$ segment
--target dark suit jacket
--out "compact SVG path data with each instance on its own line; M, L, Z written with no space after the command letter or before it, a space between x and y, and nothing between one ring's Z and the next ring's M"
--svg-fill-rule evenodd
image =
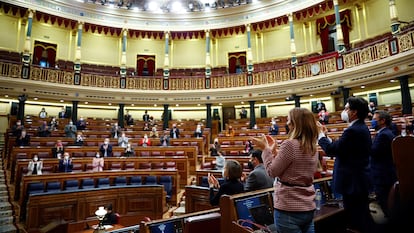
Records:
M174 133L174 131L175 129L176 137L179 138L180 132L181 131L177 128L174 128L170 129L170 138L175 138L173 137Z
M369 158L372 142L369 130L364 121L362 120L357 120L349 127L344 131L341 137L332 143L325 137L321 138L318 143L327 155L335 157L333 176L333 187L336 192L342 194L368 194L370 186L369 169Z
M395 136L389 128L384 128L378 132L375 137L373 141L371 155L371 164L370 162L371 173L373 180L374 184L383 184L392 185L397 179L396 171L393 160L392 153L391 143Z
M273 183L274 179L270 177L267 173L263 164L260 164L253 169L250 173L246 180L246 182L244 186L244 190L247 191L252 191L256 190L269 188L273 187Z
M112 157L112 145L110 144L108 144L108 148L106 150L107 154L106 158L107 157ZM102 157L105 157L104 154L105 156L105 153L104 144L101 144L100 146L100 150L99 148Z
M220 197L224 194L231 195L241 193L244 191L243 184L238 180L225 180L223 184L220 187L217 193L215 195L214 193L214 189L212 188L210 188L210 204L214 206L220 205L219 204Z

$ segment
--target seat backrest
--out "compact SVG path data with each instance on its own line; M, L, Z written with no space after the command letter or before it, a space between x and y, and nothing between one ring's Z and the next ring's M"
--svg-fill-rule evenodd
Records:
M139 163L139 169L151 169L151 163L147 162L143 162Z
M392 152L395 166L396 166L398 180L399 182L399 188L401 203L414 203L414 155L414 136L407 136L403 137L398 135L392 142Z
M111 167L111 170L121 170L122 168L121 163L112 163L110 167Z
M91 151L87 151L89 152L86 152L86 157L95 157L96 156L96 152Z
M168 162L165 163L165 168L168 169L176 169L176 162L172 161Z
M159 151L153 151L152 154L152 156L160 156L161 154L161 152ZM141 151L141 153L142 153L142 152Z
M65 190L74 190L79 189L79 181L77 180L65 180L64 185L65 183L64 187L65 185Z
M160 176L159 179L159 184L163 185L164 187L165 192L166 190L167 199L168 201L171 197L172 195L172 177L170 176Z
M44 192L44 184L41 182L32 182L34 183L29 183L27 189L27 193L30 194L40 193Z
M165 151L164 154L166 156L175 156L176 155L175 151Z
M134 170L135 168L135 163L133 162L129 162L131 163L126 163L125 166L125 170Z
M73 172L77 171L78 172L83 171L82 164L77 163L73 163L73 167L72 170Z
M60 191L61 189L61 183L58 181L49 181L51 182L47 182L46 187L46 191L49 192L53 192Z
M83 179L82 182L82 189L88 189L95 188L95 184L94 179L90 178L85 178L87 179Z
M125 176L119 176L121 177L116 177L114 183L116 186L125 186L127 184L127 180Z
M151 165L151 169L164 169L164 162L153 162Z
M78 152L80 151L76 152L73 152L72 155L74 157L84 157L85 155L85 153L83 152Z
M150 175L146 177L145 182L146 185L156 185L157 183L157 177L155 176Z
M104 187L108 187L110 186L110 182L109 178L105 177L106 178L98 178L98 187L100 188Z
M184 225L184 233L192 233L194 232L201 233L220 232L221 216L221 214L217 212L213 212L215 213L200 214L202 215L192 216L184 219L185 224Z
M130 180L129 184L132 185L142 185L142 177L140 176L132 176L130 179Z

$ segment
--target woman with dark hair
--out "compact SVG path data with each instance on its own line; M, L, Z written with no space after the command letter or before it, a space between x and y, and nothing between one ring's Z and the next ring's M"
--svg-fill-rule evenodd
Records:
M278 149L277 144L274 138L268 135L253 139L257 148L263 151L262 156L266 170L270 177L279 179L274 185L275 189L274 210L274 221L278 232L294 232L311 233L315 232L313 219L316 206L314 201L315 197L315 190L313 185L314 173L316 171L318 162L317 149L317 141L319 130L313 114L310 110L303 108L294 108L288 112L287 123L289 129L288 139L284 140Z
M225 165L223 170L223 174L224 182L220 185L218 180L214 176L209 174L208 179L210 190L210 204L214 206L220 205L219 204L220 197L224 194L231 195L241 193L244 191L244 187L240 180L242 173L242 168L240 164L237 160L226 160ZM219 189L216 194L214 189Z

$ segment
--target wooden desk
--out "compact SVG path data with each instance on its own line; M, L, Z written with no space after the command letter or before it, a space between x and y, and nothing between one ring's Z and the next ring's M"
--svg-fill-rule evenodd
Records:
M108 233L114 230L116 230L121 229L126 227L124 226L119 224L115 224L110 228L106 229L106 233L107 231ZM91 227L92 228L80 231L76 231L75 233L94 233L94 229L95 230L90 224Z

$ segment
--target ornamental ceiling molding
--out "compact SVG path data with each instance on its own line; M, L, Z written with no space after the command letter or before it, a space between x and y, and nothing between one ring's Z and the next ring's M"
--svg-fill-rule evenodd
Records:
M262 0L253 4L248 4L232 8L228 8L208 11L183 13L162 13L158 14L142 11L137 12L132 10L103 7L97 5L80 3L74 0L3 0L7 3L66 18L78 21L101 25L111 25L111 27L126 28L136 30L163 31L193 31L209 29L217 29L237 26L259 22L283 16L291 12L295 12L326 2L323 0Z

